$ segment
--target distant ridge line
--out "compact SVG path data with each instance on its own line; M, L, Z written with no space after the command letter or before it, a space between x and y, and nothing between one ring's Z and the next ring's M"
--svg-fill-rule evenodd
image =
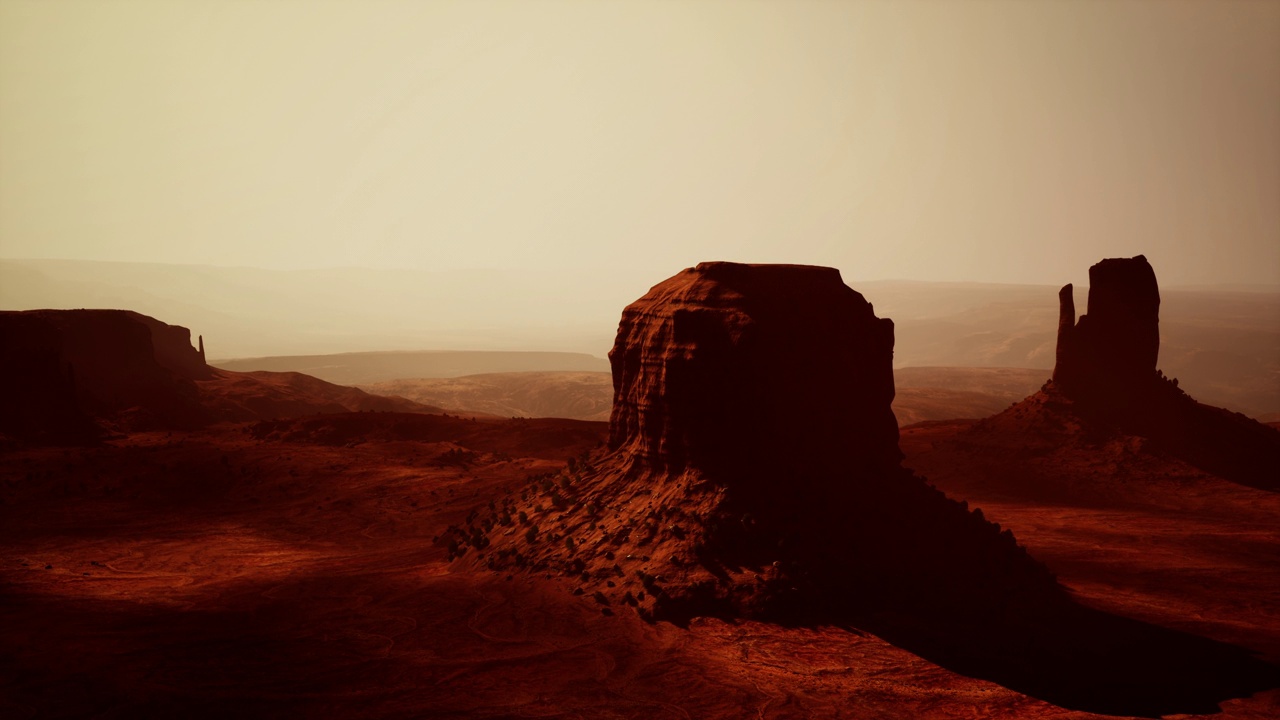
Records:
M304 373L334 383L346 385L370 384L405 378L450 378L487 373L506 373L532 371L587 371L608 372L610 367L606 359L580 352L483 350L397 351L366 351L332 354L298 355L218 360L211 362L213 366L232 371L290 371Z

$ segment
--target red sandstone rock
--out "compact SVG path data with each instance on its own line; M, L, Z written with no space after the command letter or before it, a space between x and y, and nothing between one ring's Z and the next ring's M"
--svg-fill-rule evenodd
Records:
M1087 313L1075 321L1071 285L1065 286L1060 294L1061 308L1054 382L1063 392L1072 397L1086 396L1102 401L1120 403L1126 401L1134 389L1155 379L1159 347L1159 290L1154 272L1144 255L1131 258L1106 259L1090 267L1090 284Z
M822 473L896 466L902 457L896 448L898 430L891 408L893 397L893 321L876 318L869 302L842 282L838 269L821 267L710 262L688 269L658 285L624 310L611 357L615 390L609 447L622 451L648 469L676 473L692 468L734 476L784 470L792 478L810 478Z
M981 613L1012 591L1054 593L1046 571L1019 548L1012 537L902 468L892 401L893 323L875 317L872 307L831 268L705 262L658 285L624 311L611 357L615 395L608 448L576 463L558 476L533 476L519 494L497 499L440 537L452 557L503 572L522 570L561 576L607 608L629 606L648 617L678 620L704 614L788 618L840 615L924 604Z
M1128 259L1106 259L1091 267L1088 312L1075 321L1071 284L1061 290L1057 359L1052 381L1037 394L976 426L970 434L978 443L983 435L1018 436L1034 431L1042 435L1055 426L1063 442L1079 440L1064 428L1087 428L1086 435L1093 439L1130 435L1151 440L1153 448L1218 476L1251 486L1272 489L1280 488L1280 432L1237 413L1198 403L1157 370L1159 347L1159 293L1155 274L1143 255Z

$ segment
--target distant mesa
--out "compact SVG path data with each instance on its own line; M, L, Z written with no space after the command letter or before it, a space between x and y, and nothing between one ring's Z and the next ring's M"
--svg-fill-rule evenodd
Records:
M300 372L337 384L364 386L408 379L429 378L453 378L470 375L521 372L604 372L609 370L607 360L583 353L512 351L379 351L375 352L353 352L323 355L287 356L216 360L215 365L222 369L241 372L255 371Z
M0 311L0 434L27 442L91 442L114 430L193 429L222 420L266 419L324 412L376 409L434 413L441 410L397 398L373 396L356 389L341 387L295 373L233 373L206 365L203 337L198 338L199 348L193 347L190 331L132 311L103 309Z
M99 435L99 428L90 418L125 417L135 426L195 427L209 422L209 414L200 402L195 380L209 378L210 371L190 342L190 331L127 310L83 310L0 311L0 381L5 404L0 413L4 434L29 438L86 439Z
M1056 593L1050 574L1018 546L1012 537L902 468L893 413L893 325L828 267L702 263L659 284L624 310L611 356L615 394L608 449L575 462L560 476L533 477L520 494L504 498L439 539L464 561L506 572L517 569L562 575L609 612L629 606L647 617L680 621L699 614L792 620L883 608L942 604L981 611L1011 591Z

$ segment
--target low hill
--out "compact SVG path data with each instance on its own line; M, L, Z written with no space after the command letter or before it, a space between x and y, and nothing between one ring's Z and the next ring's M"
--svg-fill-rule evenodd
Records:
M220 418L239 420L258 420L298 417L326 413L363 412L367 411L442 414L444 409L400 397L371 394L356 388L337 385L300 373L253 372L241 373L217 370L210 379L197 382L202 402Z
M587 420L608 421L612 404L613 388L611 375L606 372L564 371L556 372L490 373L450 378L407 378L359 386L371 393L400 396L422 403L460 411L485 413L505 417L558 417ZM894 371L897 393L892 407L901 426L928 420L988 417L1036 391L1048 377L1049 370L1018 368L960 368L923 367L898 369Z
M283 356L220 360L213 362L218 368L242 372L256 371L301 372L334 383L349 385L371 384L406 378L450 378L476 374L542 371L584 371L609 372L608 360L583 353L555 352L463 351L390 351L386 352L361 352L324 355Z
M610 372L561 371L553 372L488 373L451 378L401 379L361 386L364 390L381 395L396 395L418 402L463 411L485 413L505 417L554 417L596 421L608 421L612 403L613 386Z
M1000 412L1038 389L1049 376L1050 370L1020 368L954 367L911 367L894 369L896 392L893 408L900 427L925 421L944 420L960 418L983 418Z

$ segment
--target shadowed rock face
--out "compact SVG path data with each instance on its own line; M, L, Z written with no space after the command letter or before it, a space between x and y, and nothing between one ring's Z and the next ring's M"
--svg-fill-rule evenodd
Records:
M240 373L216 370L205 363L202 337L198 349L192 346L191 331L132 311L83 309L0 312L0 435L12 436L22 443L80 443L102 438L104 430L193 429L215 421L267 420L316 414L358 411L439 412L443 410L399 398L372 396L358 389L334 385L300 373Z
M1054 382L1065 395L1115 403L1125 403L1137 388L1156 380L1156 366L1159 349L1159 291L1154 271L1143 255L1132 258L1105 259L1090 268L1090 285L1087 313L1075 321L1071 285L1064 286L1060 294L1060 317Z
M202 336L199 340L199 350L193 347L190 329L185 327L168 324L151 317L130 311L125 311L129 317L147 326L151 332L151 340L156 361L165 368L183 377L194 380L207 379L213 376L213 370L205 362Z
M87 439L97 434L88 418L112 416L125 410L139 412L141 423L183 427L200 425L207 420L194 380L209 377L210 371L190 342L190 331L126 310L38 310L0 313L0 393L4 398L0 416L5 431L21 436L57 439Z
M624 310L611 357L615 393L610 432L610 448L627 452L640 469L676 473L691 468L724 477L756 477L778 471L793 479L811 479L828 472L889 468L900 463L897 425L891 409L894 392L892 371L893 321L876 318L870 303L843 283L838 270L821 267L710 262L688 269L656 286Z
M1212 474L1251 486L1275 490L1280 487L1280 433L1241 414L1198 403L1178 388L1177 379L1166 378L1158 369L1160 296L1154 272L1143 255L1127 259L1106 259L1091 267L1088 312L1075 321L1071 284L1061 289L1056 366L1052 382L1036 395L983 423L990 430L1006 433L1017 432L1029 418L1062 415L1086 420L1097 433L1126 433L1150 439L1163 451Z

